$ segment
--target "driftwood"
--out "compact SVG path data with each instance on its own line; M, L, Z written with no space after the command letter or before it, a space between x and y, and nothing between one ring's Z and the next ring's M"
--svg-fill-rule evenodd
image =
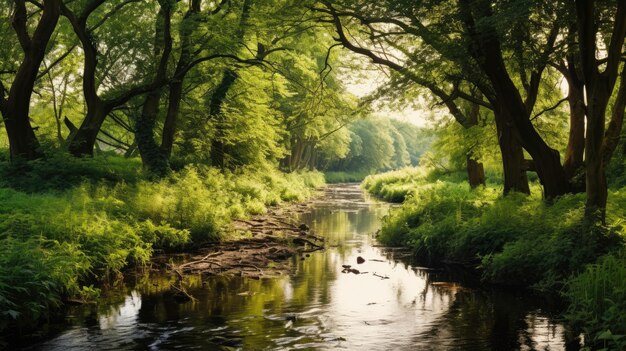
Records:
M201 250L201 254L193 257L187 262L169 267L181 278L186 274L237 274L254 278L289 273L289 264L284 261L288 258L297 255L324 249L324 239L312 232L306 224L298 225L284 218L283 211L271 211L270 213L249 219L235 219L227 230L253 236L211 245ZM303 208L299 205L293 205L288 212L292 213L295 207ZM267 268L272 261L272 268Z

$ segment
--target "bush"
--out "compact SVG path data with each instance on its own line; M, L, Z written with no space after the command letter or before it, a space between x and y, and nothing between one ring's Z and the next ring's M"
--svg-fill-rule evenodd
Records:
M623 227L626 205L626 189L610 190L607 226L588 225L583 221L585 194L565 195L547 203L538 196L540 190L536 184L532 185L533 196L513 194L503 197L499 186L490 185L471 190L465 181L433 180L433 175L417 169L406 170L368 177L364 183L365 188L376 195L389 197L389 189L403 189L408 194L402 206L393 210L384 220L379 240L388 245L410 246L423 261L452 261L479 268L484 281L495 284L529 286L536 289L556 292L566 286L566 294L571 304L567 314L569 320L583 330L591 347L606 347L617 350L626 349L626 254L608 255L595 264L597 258L617 248L623 248L625 235Z
M592 337L586 343L598 348L602 347L617 350L626 350L626 254L622 251L621 253L605 255L596 263L587 266L584 272L574 276L568 282L565 293L570 303L566 316L570 323L582 329L585 334Z
M9 325L29 325L46 316L59 305L63 297L98 293L96 289L85 287L87 283L107 277L114 277L127 266L146 264L155 249L167 251L181 250L189 246L220 240L223 234L221 230L231 219L265 212L268 206L276 205L283 201L303 200L325 181L320 172L282 173L271 167L259 169L242 169L236 172L221 172L208 166L188 166L166 178L158 181L141 179L137 161L112 156L95 159L72 159L55 156L46 160L22 164L20 172L27 171L21 177L16 174L0 188L0 314L0 332ZM58 174L68 174L67 183L50 172L56 167L64 167ZM13 166L0 168L0 173L7 175L18 171ZM8 188L8 184L14 185L18 189Z
M582 269L584 265L595 261L596 257L619 245L618 240L623 209L611 208L614 213L607 228L591 228L583 225L584 195L565 195L547 205L540 197L512 193L503 198L498 187L490 186L470 190L466 182L432 181L429 175L414 168L367 178L365 185L367 189L378 194L384 194L387 187L398 189L404 188L409 195L400 208L394 210L385 218L379 239L383 244L408 246L414 249L418 257L427 262L438 261L451 261L480 267L484 281L498 284L532 286L539 289L553 290L562 286L567 276ZM619 192L612 192L612 202L619 204L626 198ZM533 184L533 194L539 194L537 186Z
M51 309L57 308L61 302L61 296L75 294L80 292L79 279L87 273L90 267L89 258L83 253L76 244L62 243L52 240L46 240L40 237L32 238L24 241L8 236L1 240L0 251L0 331L12 324L17 324L17 328L31 327L41 318L45 318Z

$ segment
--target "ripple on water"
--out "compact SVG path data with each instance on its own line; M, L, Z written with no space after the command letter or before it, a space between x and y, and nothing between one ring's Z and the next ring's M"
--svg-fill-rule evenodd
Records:
M35 350L125 350L129 349L278 350L392 350L467 350L512 349L527 350L540 349L565 350L564 327L545 313L546 304L525 294L470 288L451 269L419 267L403 251L376 247L371 234L380 229L380 217L387 213L388 205L375 202L364 196L357 185L329 186L326 199L314 203L311 212L304 214L297 220L308 224L319 235L325 235L330 243L341 244L293 261L293 276L272 279L250 280L239 277L203 277L189 282L189 291L198 301L182 304L175 303L163 288L159 289L150 281L128 286L130 292L120 301L91 312L87 306L71 310L71 321L60 334L44 342L29 346ZM341 274L343 264L351 265L366 274ZM168 287L171 282L168 276L155 276L159 286ZM365 257L365 262L357 264L357 256Z

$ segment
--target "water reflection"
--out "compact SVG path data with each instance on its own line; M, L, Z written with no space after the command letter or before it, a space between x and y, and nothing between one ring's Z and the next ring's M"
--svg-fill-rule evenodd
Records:
M412 266L410 261L392 259L401 253L376 247L372 235L380 226L379 218L389 211L387 205L366 200L357 186L341 186L329 188L330 200L316 203L312 212L301 216L300 221L309 224L315 232L328 238L330 249L303 257L294 257L291 262L292 274L279 278L255 280L232 276L207 277L193 276L184 281L189 291L198 300L182 304L176 303L169 288L176 278L158 273L137 278L119 289L124 293L100 306L84 306L72 308L67 316L67 324L59 335L45 342L26 348L38 350L202 349L207 350L285 350L304 349L327 350L343 349L352 350L510 350L560 350L566 348L563 327L552 319L540 302L521 293L484 290L471 285L455 283L461 281L451 270L430 270ZM356 268L363 274L341 273L344 263ZM356 264L359 256L366 258L364 263Z

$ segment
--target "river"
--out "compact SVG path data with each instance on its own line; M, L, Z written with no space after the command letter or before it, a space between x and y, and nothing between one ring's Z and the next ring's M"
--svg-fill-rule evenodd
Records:
M367 197L357 185L329 185L325 199L314 202L310 212L300 215L298 221L308 224L315 233L326 237L328 249L292 259L292 274L276 278L258 280L234 276L190 277L187 282L188 292L198 300L184 303L175 302L169 287L176 277L161 272L132 276L111 289L110 296L98 304L69 307L64 323L55 325L48 339L20 347L29 350L155 350L186 349L213 350L558 350L576 349L576 341L566 346L566 329L554 316L559 314L545 299L529 296L528 292L507 291L481 287L451 267L425 268L414 264L406 251L379 247L374 236L390 206ZM357 269L362 274L342 273L342 264ZM366 261L358 265L357 257L362 257Z

